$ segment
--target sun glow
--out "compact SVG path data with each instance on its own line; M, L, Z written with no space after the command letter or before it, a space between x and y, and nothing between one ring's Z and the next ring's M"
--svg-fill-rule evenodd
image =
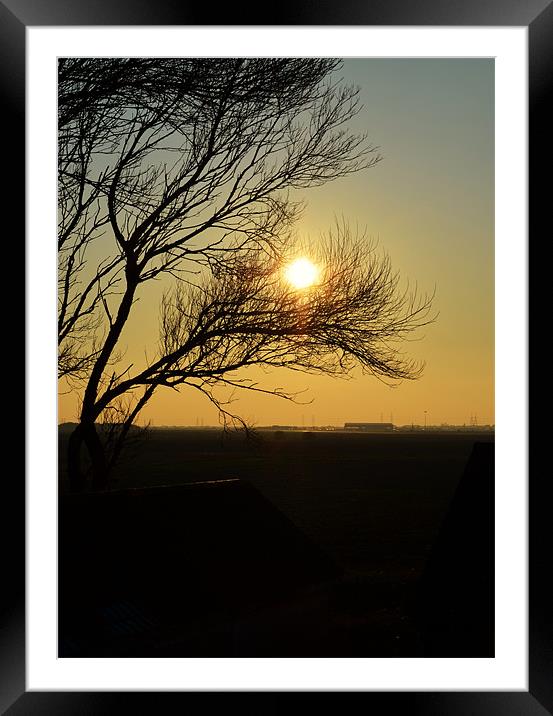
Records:
M303 257L295 260L286 267L284 274L287 281L296 289L303 289L312 286L317 280L319 272L317 268L309 259Z

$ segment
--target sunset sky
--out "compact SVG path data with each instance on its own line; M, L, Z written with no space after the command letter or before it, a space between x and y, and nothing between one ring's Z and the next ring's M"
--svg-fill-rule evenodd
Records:
M425 411L428 424L468 424L473 415L479 424L494 424L494 62L488 59L352 59L345 61L341 72L346 83L360 85L363 108L351 125L353 130L367 133L369 141L379 147L384 160L371 169L301 193L309 205L297 229L299 237L314 240L342 217L378 242L404 280L417 285L421 293L437 291L433 306L439 315L435 323L423 329L417 341L404 345L408 355L427 362L423 377L391 387L368 375L355 374L349 381L279 370L269 373L258 371L248 373L265 388L284 387L292 391L304 390L299 406L279 398L238 392L230 409L254 424L341 425L347 421L393 421L396 425L425 423ZM179 392L160 388L143 412L139 421L160 425L218 425L217 411L203 395L185 387ZM158 331L159 300L164 286L157 282L144 288L123 336L127 362L144 361L144 354L153 354ZM61 385L58 419L63 422L77 419L78 396Z

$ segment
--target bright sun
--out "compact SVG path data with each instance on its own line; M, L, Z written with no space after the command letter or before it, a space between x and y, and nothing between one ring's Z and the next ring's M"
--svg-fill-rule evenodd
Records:
M318 276L318 269L308 258L298 258L288 265L285 270L285 276L288 282L297 289L301 289L306 288L314 284Z

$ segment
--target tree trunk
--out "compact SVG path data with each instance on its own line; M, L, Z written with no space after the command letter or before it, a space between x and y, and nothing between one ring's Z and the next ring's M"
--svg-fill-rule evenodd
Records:
M92 488L95 490L101 490L106 488L108 483L108 469L104 446L101 441L96 429L95 423L83 423L84 433L83 438L91 460L92 478Z
M84 393L79 426L82 432L81 442L85 443L91 461L92 477L92 488L96 490L106 489L108 481L108 464L104 447L96 430L94 422L101 412L97 403L98 393L102 375L108 363L129 315L138 283L136 272L136 262L129 259L126 269L127 286L118 309L116 319L111 325L102 349L93 367Z
M96 490L106 489L108 482L108 470L104 447L96 430L95 423L81 422L69 437L68 448L68 472L70 491L75 492L81 492L86 489L86 478L82 468L82 447L84 443L90 459L92 474L92 488Z
M79 424L69 437L68 446L68 474L70 491L75 492L80 492L84 490L86 485L85 477L82 471L81 460L81 451L83 440L82 424Z

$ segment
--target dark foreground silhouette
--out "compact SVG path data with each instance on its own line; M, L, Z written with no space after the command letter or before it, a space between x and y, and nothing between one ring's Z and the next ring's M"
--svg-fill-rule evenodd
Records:
M252 649L270 646L247 632L266 628L264 611L268 609L269 630L278 629L269 638L276 639L280 630L285 629L289 610L302 610L302 602L309 601L309 586L338 578L340 570L256 490L247 483L238 480L141 489L63 498L60 513L60 655L123 655L225 656L253 640Z
M419 585L416 598L416 614L422 636L425 656L449 656L453 657L494 656L494 445L490 443L476 443L439 533Z
M299 520L301 529L247 480L208 481L197 484L118 490L105 493L61 496L59 518L59 656L493 656L493 442L476 444L460 480L435 519L434 537L420 568L406 568L410 551L420 553L420 538L414 529L418 515L429 514L420 495L414 504L412 493L395 492L396 514L386 514L386 498L378 499L383 522L363 532L359 518L346 500L334 502L332 514L325 505L310 504L312 529L303 529L308 519ZM395 537L402 520L401 504L407 502L414 517L408 528L413 540ZM336 514L353 529L348 534L324 525ZM351 492L351 483L344 479L339 485L353 505L364 501ZM388 481L391 489L398 485L390 474ZM372 491L374 501L382 491Z

